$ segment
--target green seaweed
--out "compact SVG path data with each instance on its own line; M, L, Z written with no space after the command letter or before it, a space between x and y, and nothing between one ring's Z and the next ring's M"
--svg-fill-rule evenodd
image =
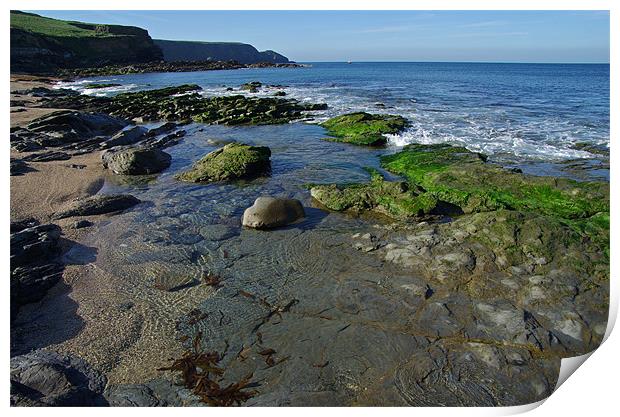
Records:
M266 173L271 165L269 160L271 153L268 147L256 147L244 144L236 143L231 143L208 154L193 165L192 169L181 173L176 176L177 179L190 182L212 182L243 178L251 178Z
M320 125L327 129L328 133L331 137L326 139L332 141L343 142L357 145L372 146L380 146L386 144L387 140L384 135L387 134L395 134L402 131L406 127L408 123L406 119L400 116L388 115L376 115L360 112L343 115L329 119Z

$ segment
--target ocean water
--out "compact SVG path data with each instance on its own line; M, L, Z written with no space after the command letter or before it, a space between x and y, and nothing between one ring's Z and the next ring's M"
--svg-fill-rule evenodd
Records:
M312 63L310 67L285 69L278 68L230 70L186 73L158 73L100 77L59 84L91 95L111 95L120 92L159 88L171 85L194 83L202 86L204 96L235 94L240 92L226 92L225 86L236 87L245 82L260 81L264 84L278 86L265 88L254 96L269 96L278 90L285 90L288 97L309 102L327 102L329 109L316 115L314 123L339 114L354 111L401 114L411 120L411 125L405 132L390 137L390 145L397 147L410 143L454 143L484 153L505 164L554 163L570 160L596 158L591 152L571 148L578 143L589 143L602 150L609 149L609 64L510 64L474 63ZM104 89L86 89L86 85L92 82L111 82L123 85ZM539 173L554 172L554 166L539 167Z

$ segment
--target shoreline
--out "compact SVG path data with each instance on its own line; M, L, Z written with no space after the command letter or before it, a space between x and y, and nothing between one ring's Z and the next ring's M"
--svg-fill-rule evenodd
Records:
M507 385L515 368L536 379L534 387L521 387L518 395L536 399L552 390L558 357L587 349L602 337L599 311L586 311L597 325L584 324L572 311L579 308L561 298L542 302L548 284L553 297L563 292L555 282L531 274L551 274L557 243L574 234L556 235L546 233L539 213L498 210L482 213L462 213L452 222L426 222L380 225L372 221L358 223L354 234L320 227L313 221L297 230L285 228L278 231L257 232L242 228L234 211L223 214L215 224L199 221L197 226L216 226L213 233L222 236L210 241L202 229L192 232L182 226L190 214L162 208L160 212L140 214L154 217L153 224L145 226L129 213L113 221L106 215L84 216L95 223L88 228L73 229L74 218L53 221L63 228L62 259L65 264L62 280L40 302L22 306L10 339L18 354L39 347L80 356L108 377L109 384L144 384L153 379L172 378L172 374L163 374L156 369L169 365L169 357L182 355L196 329L205 329L219 337L205 339L210 349L227 352L226 364L236 375L253 369L275 384L282 384L280 371L308 367L308 378L316 384L346 365L361 373L346 386L325 390L327 403L380 404L386 391L377 381L401 377L399 363L406 366L407 378L418 379L416 367L408 369L412 357L424 363L439 350L456 372L474 357L480 368L475 378L499 377ZM28 163L39 171L11 177L11 217L35 217L43 223L72 199L97 194L110 172L102 168L98 150L60 161ZM370 169L371 182L363 184L362 192L377 193L378 213L393 214L382 205L385 190L409 208L409 191L406 184L386 180ZM223 261L222 274L226 283L221 290L202 282L190 287L179 286L179 278L205 272L193 252ZM291 352L292 369L270 357L272 364L250 349L262 349L264 338L283 355ZM515 254L502 248L480 246L476 233L506 242L524 253ZM331 217L333 224L348 224L338 201L318 218ZM268 390L248 405L269 405L285 394ZM25 105L12 121L17 127L38 116ZM138 235L151 227L171 239L163 242ZM529 320L529 302L542 303L539 322ZM386 351L359 342L360 332L371 335ZM254 320L266 325L276 310L280 319L262 328L259 336L251 327ZM567 309L567 315L559 317L545 306L546 302ZM354 140L345 129L332 131L333 139ZM548 328L563 336L561 343L543 338ZM333 341L332 358L327 358L321 336ZM317 332L318 339L305 339L308 349L294 335ZM336 246L352 270L343 269L333 251ZM206 243L190 254L196 232ZM354 348L356 365L340 354ZM181 121L188 116L180 110L167 120ZM470 317L488 327L488 333L472 325ZM388 318L381 316L386 305L397 311ZM28 80L30 88L47 86L44 81ZM121 106L122 117L132 120L135 114ZM247 289L259 289L265 297L262 302ZM480 157L470 166L486 170ZM413 395L414 400L424 404L424 392ZM45 204L40 204L40 189L46 189ZM511 302L496 304L497 293ZM171 266L156 256L175 258ZM174 287L165 288L171 270ZM161 115L155 107L149 114L153 119ZM305 376L293 379L294 383L305 384ZM541 233L540 243L527 239ZM573 265L560 259L558 268ZM486 225L503 224L490 232ZM165 204L182 204L166 197ZM398 160L391 160L394 169L401 167ZM389 362L374 360L386 354ZM467 388L459 388L469 402ZM523 292L515 295L512 289L516 286ZM239 228L239 237L229 232ZM219 119L213 115L205 124ZM330 204L332 195L323 193ZM98 222L108 227L99 231ZM149 260L140 259L141 250ZM154 275L155 285L146 276Z

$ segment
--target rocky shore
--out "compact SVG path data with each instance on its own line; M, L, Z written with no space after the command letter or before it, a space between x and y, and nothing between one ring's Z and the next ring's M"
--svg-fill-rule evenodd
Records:
M177 222L192 217L191 207L174 216L153 219L152 235L134 236L126 227L133 215L148 217L153 207L182 205L170 194L162 204L131 195L176 163L171 149L186 139L190 123L232 126L264 126L303 121L327 106L280 98L237 95L204 98L195 84L95 98L49 88L49 80L30 79L12 82L11 175L11 404L17 406L109 405L113 406L266 405L516 405L540 400L553 393L561 358L589 353L601 343L606 329L609 299L609 184L528 175L490 163L484 155L451 145L409 145L394 153L380 153L378 167L367 167L368 181L338 184L329 178L307 185L302 200L263 195L217 223L203 224L197 232ZM282 148L237 142L225 144L197 159L185 170L177 170L171 180L190 195L201 187L238 187L265 179L282 156ZM402 131L409 122L398 115L355 113L335 117L322 123L329 145L382 151L387 135ZM106 224L114 249L84 245L90 229ZM127 192L98 194L105 181L127 181ZM154 308L182 310L173 318L150 322ZM164 261L169 268L146 279L139 272L149 271L152 260ZM120 275L92 267L98 257L108 258ZM40 337L27 340L36 327L49 330ZM260 89L261 83L250 83L238 89ZM172 239L162 244L161 229ZM323 228L315 217L330 219ZM198 280L190 269L200 265ZM140 354L140 363L127 359ZM108 329L106 322L121 323Z
M179 61L169 62L159 61L161 62L138 63L127 65L108 65L99 67L89 68L64 69L55 74L60 77L84 77L114 75L135 74L161 72L191 72L202 71L225 70L248 68L298 68L306 65L293 63L275 63L267 62L248 64L243 64L236 61Z

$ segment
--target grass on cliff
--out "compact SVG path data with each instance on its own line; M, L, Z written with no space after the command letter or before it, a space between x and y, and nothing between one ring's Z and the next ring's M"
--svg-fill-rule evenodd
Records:
M44 17L34 14L15 11L10 12L10 27L42 35L57 37L105 37L116 36L107 32L106 25L93 25L55 19ZM77 25L84 25L85 27L92 26L94 31Z

